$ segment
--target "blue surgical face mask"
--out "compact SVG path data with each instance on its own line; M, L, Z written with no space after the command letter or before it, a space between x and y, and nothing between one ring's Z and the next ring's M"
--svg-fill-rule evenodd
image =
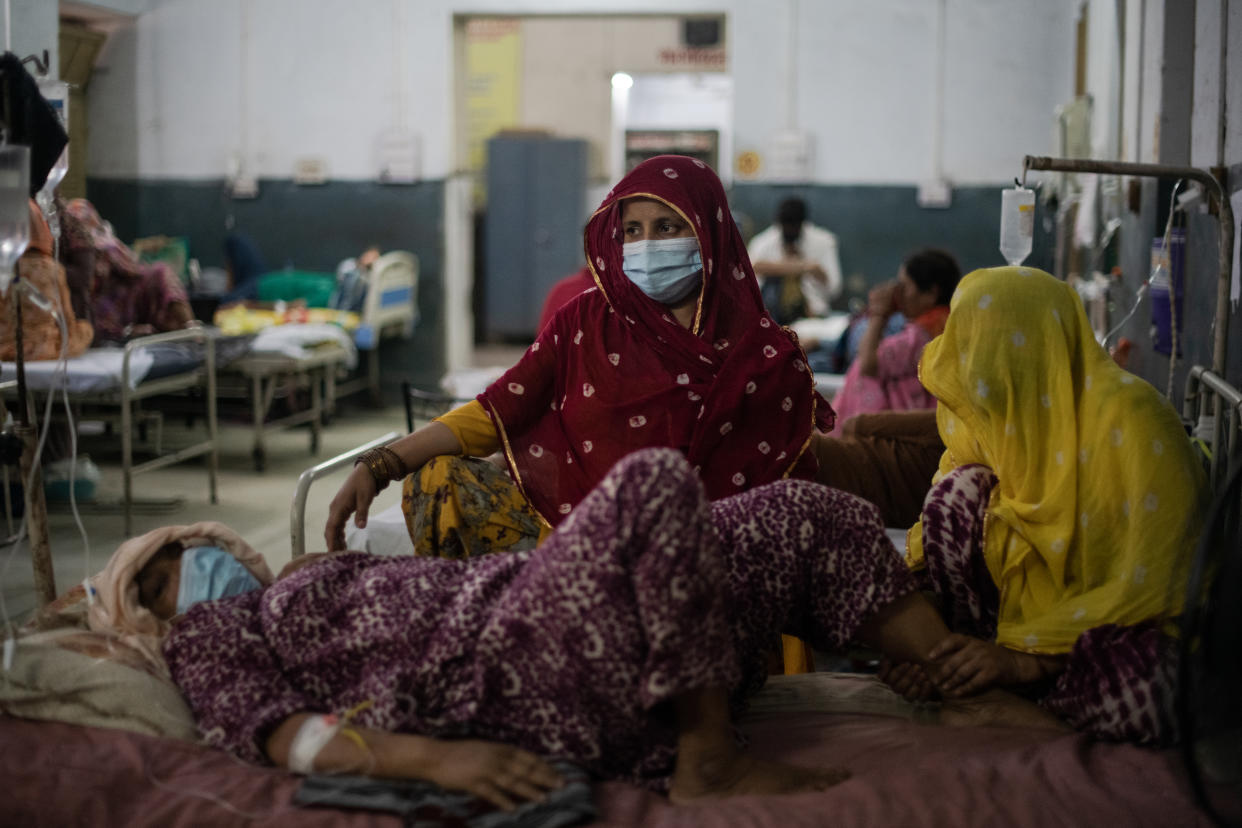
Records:
M187 548L181 555L180 579L176 610L177 614L182 614L193 604L237 595L261 588L261 584L245 566L226 550L211 545Z
M631 242L623 244L623 269L626 276L645 294L656 301L666 304L674 304L689 295L700 283L703 266L696 237Z

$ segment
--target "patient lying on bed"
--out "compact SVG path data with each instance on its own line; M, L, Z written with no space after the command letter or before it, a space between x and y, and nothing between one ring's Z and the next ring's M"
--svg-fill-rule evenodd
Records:
M763 682L771 643L783 629L830 648L858 639L939 676L926 654L948 634L888 542L873 507L851 496L805 481L783 481L710 504L696 474L677 451L649 448L622 460L545 543L535 550L467 559L383 558L348 552L318 557L274 582L261 557L218 523L159 530L122 546L98 579L91 624L154 644L189 703L207 741L251 761L284 764L299 772L347 770L380 776L421 778L481 796L503 807L538 798L561 782L545 760L560 758L579 764L597 776L668 790L673 799L822 789L846 777L846 771L762 763L737 749L730 717Z

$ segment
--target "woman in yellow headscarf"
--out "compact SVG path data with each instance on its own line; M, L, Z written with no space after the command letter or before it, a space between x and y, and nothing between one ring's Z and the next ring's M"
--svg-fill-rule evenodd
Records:
M931 654L943 662L941 690L951 696L970 694L994 685L1027 685L1043 706L1081 730L1112 738L1160 742L1172 737L1168 620L1180 613L1190 557L1207 508L1207 479L1175 411L1152 386L1116 366L1096 340L1074 289L1043 272L1025 267L974 271L960 282L943 335L927 345L919 365L922 382L938 400L937 425L947 448L920 522L909 533L908 560L940 597L953 635Z

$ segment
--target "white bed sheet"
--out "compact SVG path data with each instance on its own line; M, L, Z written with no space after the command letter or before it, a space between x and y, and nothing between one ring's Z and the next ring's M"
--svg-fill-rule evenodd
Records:
M60 362L55 360L25 362L27 386L33 391L59 390L65 386L70 393L99 393L120 390L122 381L123 348L91 348L79 356L66 360L66 374L60 375ZM146 348L137 348L130 359L130 389L136 388L148 374L154 362L154 358ZM0 377L11 379L16 378L16 363L4 362L0 364Z
M297 359L308 356L313 348L328 343L338 344L347 354L346 365L350 370L357 366L357 348L351 335L338 326L330 323L293 323L271 326L263 329L256 335L249 348L249 353L259 355L279 355Z
M788 326L798 335L800 340L814 340L823 345L832 345L836 343L850 326L851 314L844 312L834 312L825 317L819 318L805 318L796 320Z
M815 372L814 377L815 387L822 395L830 401L835 394L843 387L845 379L845 375L820 372Z
M413 553L413 546L409 536L400 504L396 503L379 513L368 516L368 526L359 530L351 520L347 522L345 536L347 549L368 552L372 554L389 556L408 555ZM904 556L906 546L906 528L887 528L885 532L898 552Z

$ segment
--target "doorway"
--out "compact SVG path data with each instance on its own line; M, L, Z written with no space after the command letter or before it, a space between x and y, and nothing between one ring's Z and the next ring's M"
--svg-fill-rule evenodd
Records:
M448 308L448 325L472 328L475 342L491 341L487 314L489 282L518 279L534 292L580 266L582 224L640 149L626 147L626 132L675 133L664 137L700 158L714 153L714 164L727 182L732 154L732 88L723 15L537 16L498 17L459 16L455 20L455 167L470 184L469 244L454 260L471 259L468 272L446 273L446 279L467 279L469 299ZM495 194L488 193L486 141L498 133L522 139L577 140L585 147L584 175L576 199L565 192L560 198L575 200L558 210L554 221L540 224L540 233L568 239L569 261L539 265L558 272L533 274L516 272L517 255L504 256L499 265L475 235L488 233L488 210ZM630 78L623 111L618 111L618 75ZM447 231L446 244L465 234ZM508 200L523 202L524 196L509 194ZM533 321L524 337L534 338ZM505 339L512 339L512 326L506 327Z

